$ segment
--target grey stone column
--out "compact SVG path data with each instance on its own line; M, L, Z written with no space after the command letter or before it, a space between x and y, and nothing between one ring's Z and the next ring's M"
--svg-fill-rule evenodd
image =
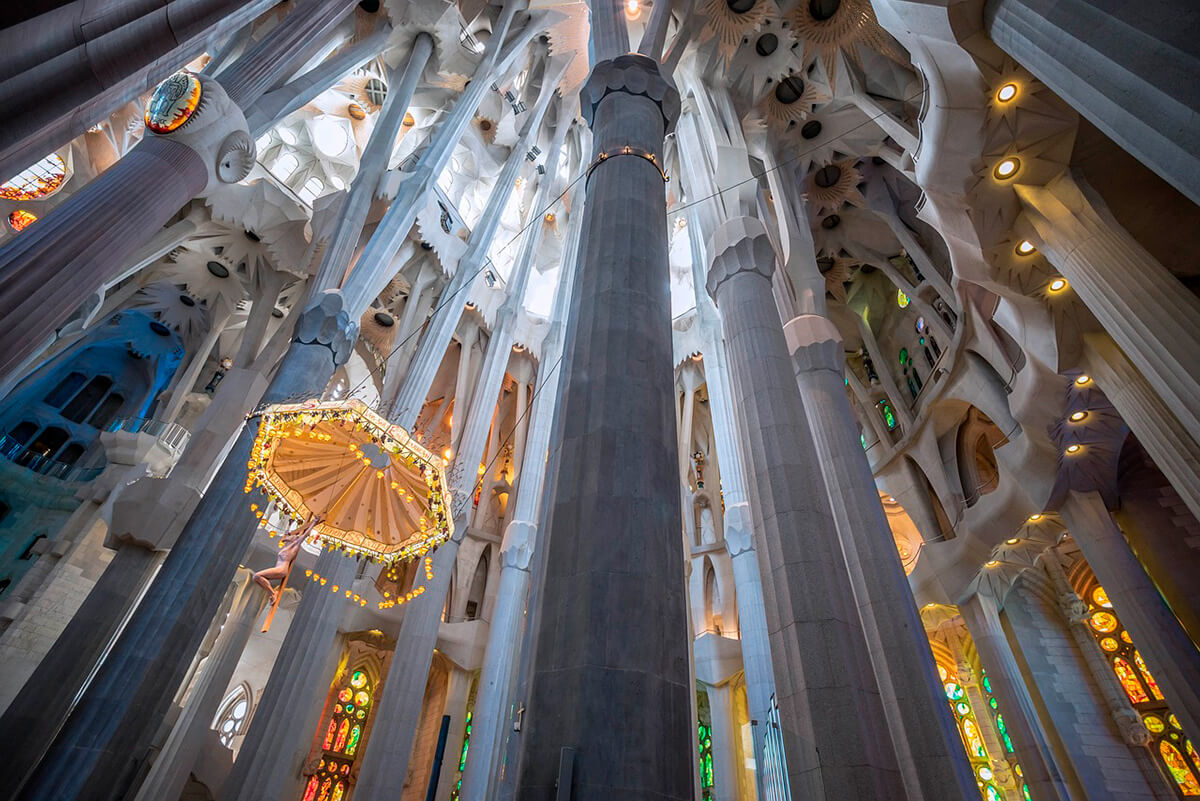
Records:
M713 235L709 249L712 260L707 286L721 313L747 453L752 455L751 503L761 526L757 533L764 580L764 597L791 796L797 798L875 799L905 795L852 588L816 451L772 293L774 253L764 226L756 219L743 217L724 222Z
M276 0L176 0L142 4L132 15L126 4L98 7L84 0L76 0L0 31L0 117L6 121L0 133L0 173L10 176L76 137L202 53L217 40L252 22L275 4Z
M258 801L262 799L288 797L289 783L298 781L300 767L308 752L330 679L325 673L328 654L334 647L347 602L343 593L333 591L334 586L345 589L352 585L358 562L326 548L319 556L314 569L328 583L304 582L303 576L293 576L291 583L302 595L272 668L271 673L221 795L221 801Z
M1132 550L1097 492L1082 493L1071 490L1058 512L1109 597L1189 737L1200 731L1200 653L1169 608Z
M246 466L258 426L254 418L243 429L132 617L36 770L17 797L23 799L67 798L82 801L108 801L126 792L158 723L162 718L259 523L249 509L249 502L266 503L261 493L245 494ZM345 312L340 294L328 291L300 315L293 341L264 399L271 403L310 393L325 384L348 357L356 333L354 319Z
M753 799L741 799L737 775L743 768L738 763L735 742L740 735L735 726L732 702L733 691L729 682L719 685L706 687L712 724L712 741L714 784L714 801L753 801Z
M939 679L916 606L861 441L844 383L844 353L840 334L826 316L804 313L783 326L808 423L846 561L892 737L910 799L923 798L933 801L974 798L978 785L965 755Z
M236 594L212 650L201 665L198 677L180 716L138 792L137 801L156 801L178 798L204 744L227 688L251 634L255 621L263 607L264 595L251 581L249 569L240 568L233 588Z
M581 94L582 110L592 129L594 166L588 180L576 284L565 348L561 439L556 443L559 471L548 506L546 569L538 617L531 695L524 721L518 797L549 798L563 760L572 762L574 800L587 801L620 795L678 801L693 796L688 628L684 579L674 413L665 193L660 168L664 137L679 115L679 95L652 59L628 53L596 64ZM601 37L603 22L620 13L617 3L597 2L593 38L599 58L613 53Z
M986 670L1012 740L1016 758L1023 770L1025 782L1034 801L1059 799L1067 801L1070 797L1043 730L1023 676L1002 628L994 598L976 595L957 605L983 665Z
M1195 124L1200 111L1200 90L1194 78L1200 71L1200 58L1195 47L1196 21L1194 5L1167 3L1142 4L1091 0L987 0L984 17L987 35L999 46L1112 139L1196 202L1200 204L1200 128Z

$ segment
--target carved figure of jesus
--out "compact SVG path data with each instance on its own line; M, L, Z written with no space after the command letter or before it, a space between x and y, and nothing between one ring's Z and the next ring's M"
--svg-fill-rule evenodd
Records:
M276 564L272 567L259 571L253 575L253 580L268 592L271 600L271 604L276 604L278 591L270 582L275 579L282 581L287 575L293 562L297 557L302 543L316 525L323 520L323 516L313 515L304 527L291 530L281 538L282 545L277 556Z

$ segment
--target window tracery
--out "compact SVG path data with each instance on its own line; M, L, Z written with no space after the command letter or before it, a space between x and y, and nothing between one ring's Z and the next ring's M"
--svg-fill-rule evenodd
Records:
M232 750L234 739L245 732L249 717L251 700L249 687L243 682L233 689L226 697L222 703L215 723L213 727L217 732L220 742L227 748Z
M360 666L342 674L332 699L333 707L327 722L321 731L321 750L316 769L307 782L302 797L302 801L341 801L349 791L351 783L351 773L359 756L375 698L375 683L364 667Z

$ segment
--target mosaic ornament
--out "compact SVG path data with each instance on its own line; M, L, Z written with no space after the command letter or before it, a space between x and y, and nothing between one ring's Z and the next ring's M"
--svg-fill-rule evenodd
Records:
M164 80L155 90L145 110L144 120L147 128L157 134L166 134L177 130L187 123L199 106L202 92L200 80L188 72L181 71Z

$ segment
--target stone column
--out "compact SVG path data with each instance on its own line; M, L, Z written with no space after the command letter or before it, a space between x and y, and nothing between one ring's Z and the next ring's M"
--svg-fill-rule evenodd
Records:
M1018 185L1014 188L1036 233L1034 240L1125 354L1150 383L1194 440L1200 441L1200 375L1194 367L1200 360L1200 300L1140 245L1121 226L1090 192L1075 183L1068 173L1044 187Z
M440 799L448 799L456 783L460 757L466 733L466 716L472 677L471 673L451 663L448 680L443 715L451 717L444 755L439 774L436 797Z
M1016 758L1021 767L1032 798L1038 801L1058 799L1068 801L1070 797L1040 721L1023 676L1002 628L995 600L989 596L974 595L957 605L983 665L986 670L1012 740Z
M343 593L353 583L358 561L327 549L318 556L314 570L327 583L305 582L303 575L293 575L291 582L302 595L272 668L271 673L221 795L221 801L257 801L261 799L286 797L290 782L295 784L302 763L307 755L330 680L325 672L326 656L335 647L339 626L345 614L347 601Z
M844 356L841 335L825 316L804 313L783 327L811 434L841 541L889 726L910 797L934 800L972 798L977 791L976 780L962 749L958 731L947 707L944 691L923 633L923 627L861 441L843 380Z
M1088 374L1094 379L1158 467L1168 479L1195 517L1200 521L1200 446L1167 407L1151 385L1107 334L1096 332L1084 334L1084 361Z
M1185 22L1192 10L1165 4L1096 3L1086 0L989 0L985 6L984 21L989 38L1118 144L1196 202L1200 204L1200 132L1194 122L1200 111L1200 97L1194 77L1200 72L1200 61L1193 43L1194 25Z
M57 149L144 92L149 91L170 72L184 66L214 42L252 22L275 4L275 0L201 0L194 2L179 0L137 6L132 19L129 6L96 7L83 0L74 0L0 31L0 108L5 124L0 134L0 173L12 176L53 149Z
M155 801L178 798L203 746L240 658L263 606L264 595L251 581L251 571L240 567L234 583L235 595L212 650L200 667L199 674L180 715L137 794L136 801Z
M738 763L736 741L740 736L733 715L732 692L731 686L728 682L724 684L706 687L711 717L714 784L714 801L738 801L741 797L739 789L738 772L742 769Z
M764 597L791 794L795 798L873 799L905 795L846 565L809 426L772 293L774 251L760 221L742 216L725 222L714 233L709 250L712 262L706 286L720 310L743 424L746 452L752 455L751 502L762 527L759 533L760 559L765 572Z
M387 357L383 390L381 394L381 407L388 408L392 406L406 373L412 353L418 344L417 333L424 324L433 305L434 295L429 289L436 279L434 270L423 265L411 288L398 324L396 338L398 343Z
M243 429L134 614L18 798L30 800L56 797L105 801L126 792L157 724L161 720L258 525L248 503L266 503L261 493L244 494L246 467L258 425L254 418ZM310 396L313 386L323 386L349 355L357 318L346 313L339 293L327 292L301 314L293 341L264 399L273 403L299 395Z
M679 95L653 59L625 52L618 40L625 28L618 3L594 3L592 37L597 62L581 94L582 110L593 131L593 159L581 236L579 271L565 348L563 403L558 475L547 507L551 513L545 575L538 618L531 695L525 715L518 796L550 797L564 759L572 762L574 798L583 801L622 795L680 801L693 795L689 645L683 563L674 413L665 193L661 168L664 137L679 115Z
M1131 549L1097 492L1082 493L1071 490L1059 510L1059 514L1109 597L1186 732L1191 736L1200 731L1200 653L1169 608Z

